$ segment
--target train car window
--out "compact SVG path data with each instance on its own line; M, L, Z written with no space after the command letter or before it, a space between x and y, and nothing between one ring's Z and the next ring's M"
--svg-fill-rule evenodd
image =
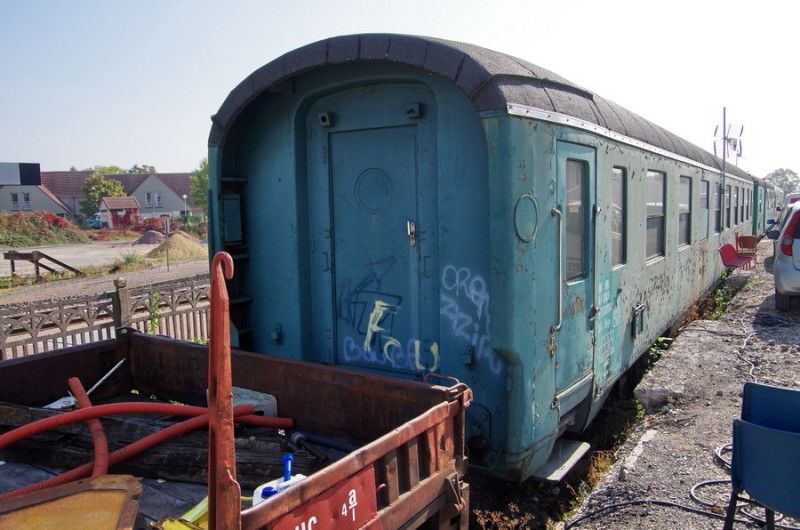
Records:
M726 220L725 225L726 229L731 227L731 185L727 185L725 191L725 218Z
M574 279L585 276L586 269L585 236L586 227L585 218L586 194L588 190L586 182L588 172L585 162L574 160L566 160L566 199L567 203L565 219L566 233L566 274L567 280Z
M614 167L612 178L612 212L611 216L612 232L612 267L626 262L627 232L627 183L626 172L624 168Z
M749 203L748 195L751 191L742 188L742 206L740 216L744 222L745 218L745 215L747 215L747 206ZM749 220L749 215L748 218Z
M679 245L691 245L691 211L692 189L692 181L690 177L682 176L680 178L679 202L678 229Z
M722 209L722 185L717 185L715 188L715 197L714 201L715 209L715 233L720 233L722 230L722 219L721 215Z
M733 187L733 226L739 225L739 217L740 195L740 190L738 186Z
M699 193L700 193L699 201L700 205L699 217L700 229L700 236L701 240L707 240L709 236L709 212L710 214L709 204L710 182L707 180L701 180Z
M665 255L665 199L666 195L665 190L666 182L665 173L656 171L648 171L647 176L647 223L646 227L647 235L647 259Z

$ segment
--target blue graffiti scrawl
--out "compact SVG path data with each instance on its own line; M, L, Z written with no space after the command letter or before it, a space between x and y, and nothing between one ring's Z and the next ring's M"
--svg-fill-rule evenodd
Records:
M337 309L338 319L349 327L352 334L344 337L342 343L344 361L365 363L378 367L421 372L436 371L440 365L438 344L433 342L423 348L423 342L415 338L408 338L404 345L395 333L395 320L402 310L403 296L383 291L382 281L395 263L395 258L391 257L377 262L371 262L367 265L370 270L369 274L356 284L348 279L341 283L338 295L339 305Z
M337 315L339 319L347 323L361 336L366 336L368 327L369 317L378 300L397 309L402 304L402 297L381 291L382 280L394 265L396 260L392 257L375 262L368 262L367 267L370 272L359 282L353 287L353 281L348 278L341 282L337 298L338 302ZM386 329L391 330L392 321L384 322L387 318L396 313L392 311L386 314L381 324Z

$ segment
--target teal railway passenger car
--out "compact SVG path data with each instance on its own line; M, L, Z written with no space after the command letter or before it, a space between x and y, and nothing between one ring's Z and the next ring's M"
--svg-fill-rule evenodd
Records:
M783 204L783 191L778 187L763 180L757 180L754 188L753 234L757 235L764 235L772 226L770 222L776 220L779 214L779 210Z
M614 385L660 335L722 275L718 247L752 231L757 181L730 164L723 174L721 160L622 107L531 63L472 45L422 37L377 34L336 37L294 50L256 70L233 90L214 117L209 141L211 250L231 253L237 271L229 286L233 335L244 348L266 354L339 365L413 380L430 372L459 379L475 390L467 426L471 465L513 481L535 476L557 479L586 445L563 441L565 433L581 431L593 420ZM381 422L381 410L363 421Z

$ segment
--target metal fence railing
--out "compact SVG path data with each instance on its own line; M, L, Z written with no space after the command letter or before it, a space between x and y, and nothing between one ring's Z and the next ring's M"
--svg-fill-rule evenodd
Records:
M146 333L166 335L177 339L189 341L207 341L209 337L210 283L208 274L194 278L161 283L145 287L128 288L122 279L115 281L116 291L100 294L5 307L0 308L0 361L112 338L119 327L131 327Z

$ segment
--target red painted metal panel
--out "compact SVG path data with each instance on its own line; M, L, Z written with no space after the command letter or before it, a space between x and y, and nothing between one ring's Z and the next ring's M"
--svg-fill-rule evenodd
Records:
M362 527L377 515L375 474L372 466L367 466L364 470L312 500L302 505L270 526L270 530L354 530Z

